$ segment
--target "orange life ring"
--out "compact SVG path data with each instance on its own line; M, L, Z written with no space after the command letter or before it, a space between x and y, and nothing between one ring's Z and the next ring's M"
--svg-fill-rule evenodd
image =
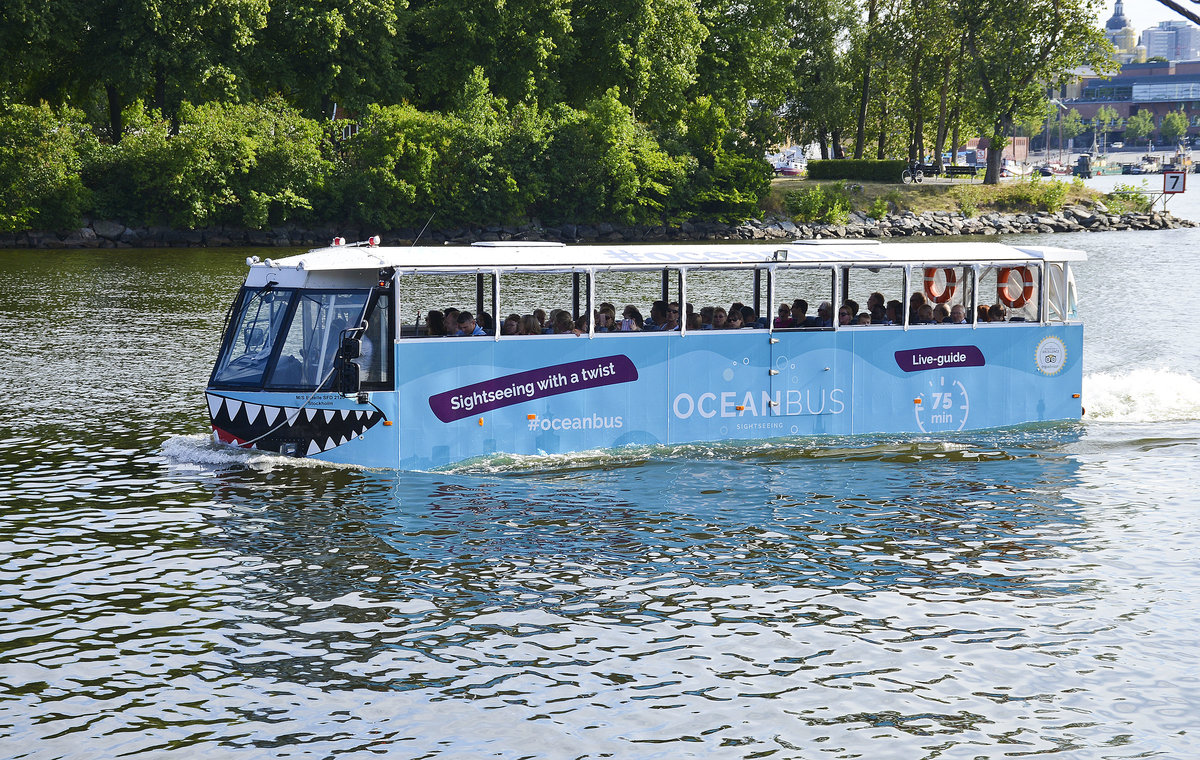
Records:
M1033 296L1035 280L1033 274L1027 266L1003 268L999 273L997 285L997 298L1010 308L1020 308L1026 305ZM1010 277L1013 272L1019 273L1021 291L1020 295L1014 298L1009 293L1009 285Z
M936 276L938 268L934 267L924 268L924 291L929 300L936 304L946 303L953 297L956 291L957 276L955 270L949 267L941 268L944 273L945 281L945 288L939 291L937 287Z

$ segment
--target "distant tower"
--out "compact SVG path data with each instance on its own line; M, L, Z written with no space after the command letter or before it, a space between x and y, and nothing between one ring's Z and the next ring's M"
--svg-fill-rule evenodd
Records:
M1106 31L1110 36L1130 26L1129 21L1125 18L1123 10L1123 0L1116 0L1113 14L1106 24Z
M1113 45L1116 50L1117 60L1123 63L1138 60L1140 56L1136 48L1137 34L1124 14L1123 0L1116 0L1113 14L1110 19L1106 22L1104 34Z

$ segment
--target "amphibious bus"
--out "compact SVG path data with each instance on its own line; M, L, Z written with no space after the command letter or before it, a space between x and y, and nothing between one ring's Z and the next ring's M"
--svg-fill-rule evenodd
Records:
M249 258L247 278L232 304L206 395L214 439L222 444L368 467L422 470L497 454L533 455L642 445L860 434L944 435L950 432L1080 419L1083 327L1076 317L1074 266L1086 259L1082 252L1057 248L972 242L886 243L871 241L572 246L529 242L497 242L460 246L385 247L375 238L362 244L344 242L277 260Z

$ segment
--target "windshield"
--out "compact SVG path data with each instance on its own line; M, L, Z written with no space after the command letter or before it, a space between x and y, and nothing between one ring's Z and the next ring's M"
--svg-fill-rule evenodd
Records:
M223 350L213 374L212 383L216 385L249 386L260 386L268 366L279 330L286 316L294 291L289 289L274 289L269 286L261 289L243 288L226 336Z
M284 336L278 359L269 375L266 386L273 388L315 388L326 383L330 379L338 349L345 330L358 327L362 321L370 291L330 291L326 292L306 290L300 292L294 315Z

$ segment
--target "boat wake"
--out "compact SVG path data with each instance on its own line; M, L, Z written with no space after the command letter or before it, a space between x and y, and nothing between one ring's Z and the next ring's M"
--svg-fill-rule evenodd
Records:
M253 449L245 449L215 444L210 434L174 435L163 442L159 452L172 466L204 470L215 470L245 468L265 471L280 467L306 467L363 469L355 465L342 465L309 458L299 458Z
M1200 381L1191 375L1164 369L1141 368L1122 373L1096 373L1086 376L1083 381L1084 421L1128 422L1158 422L1200 420Z

